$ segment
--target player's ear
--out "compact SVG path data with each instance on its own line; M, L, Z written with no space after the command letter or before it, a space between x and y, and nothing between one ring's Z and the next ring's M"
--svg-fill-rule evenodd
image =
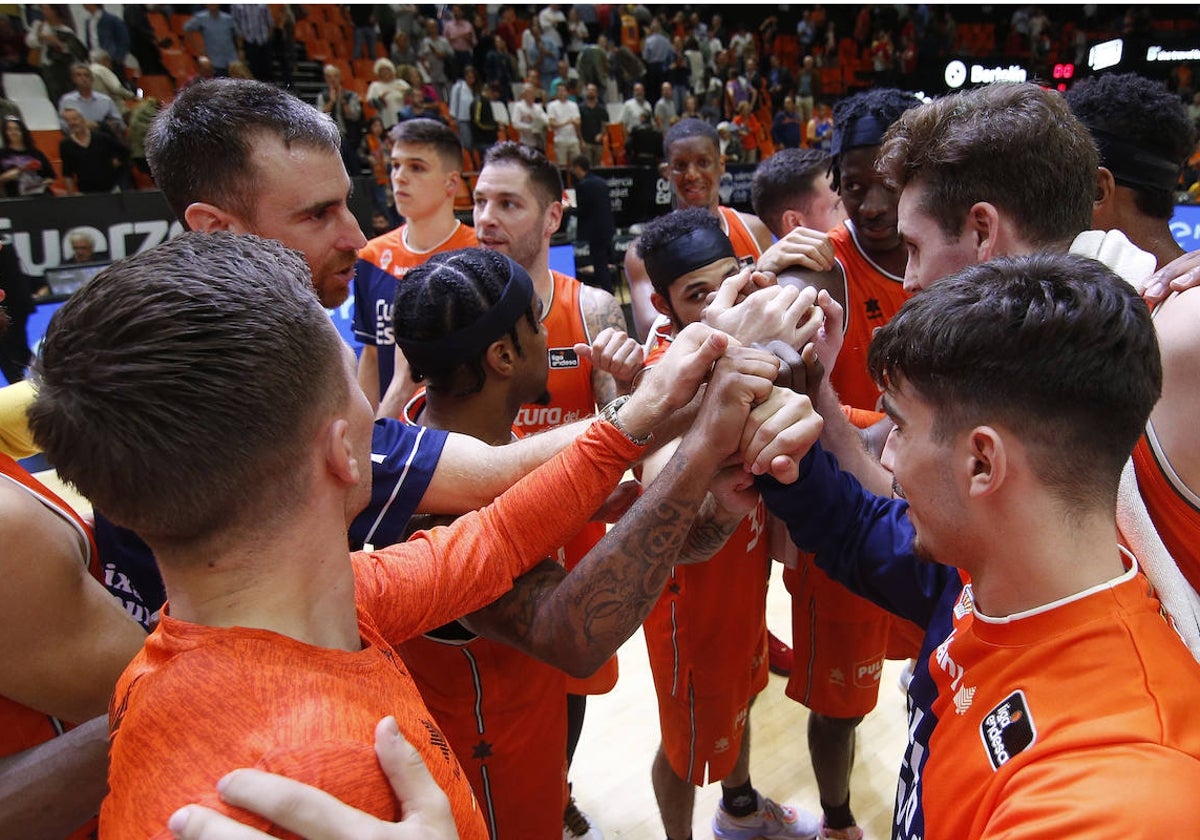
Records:
M976 250L976 262L984 262L990 259L993 255L1001 253L1002 241L1002 232L999 212L995 206L988 202L976 202L968 212L968 228L973 233Z
M561 201L550 202L545 217L545 236L552 236L558 231L562 221L563 213L563 205Z
M1003 436L991 426L981 426L971 430L968 436L967 449L963 456L965 461L965 475L968 493L971 497L982 497L996 492L1004 483L1007 471L1007 453Z
M505 377L511 375L516 362L516 353L510 338L506 337L494 341L486 350L484 356L485 369Z
M325 464L328 471L346 484L355 484L364 478L363 470L370 468L359 462L355 453L354 442L351 437L347 419L339 418L326 427L324 437Z
M184 216L186 227L190 230L208 233L223 231L227 231L239 234L248 233L248 228L239 217L210 203L204 202L194 202L185 209Z
M673 319L673 311L668 300L657 292L652 292L650 298L652 304L659 313Z

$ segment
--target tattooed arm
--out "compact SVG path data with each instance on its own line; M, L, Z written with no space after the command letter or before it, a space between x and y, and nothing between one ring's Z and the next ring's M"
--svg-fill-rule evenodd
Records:
M627 333L628 327L623 311L613 295L597 287L584 286L580 291L580 303L589 338L595 340L606 327ZM619 395L631 392L631 382L618 382L606 371L593 369L591 376L594 401L599 406L603 406Z
M744 505L750 481L742 463L799 455L820 435L820 420L806 399L770 387L779 363L772 356L747 348L731 348L716 367L695 420L673 453L658 453L665 465L635 504L569 575L549 561L518 580L512 593L462 620L474 632L506 643L579 677L592 673L635 631L657 600L674 564L705 560L723 544L742 514L729 509ZM716 504L708 492L719 472L742 491L722 492L730 507ZM733 455L739 463L732 471L723 469Z

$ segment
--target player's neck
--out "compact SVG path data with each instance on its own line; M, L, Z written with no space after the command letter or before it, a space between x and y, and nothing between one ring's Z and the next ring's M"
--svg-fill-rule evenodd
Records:
M533 281L535 290L541 299L548 313L553 296L553 279L549 266L549 259L548 248L543 248L531 265L524 266Z
M248 627L273 631L314 646L350 650L361 649L354 595L354 578L346 546L345 510L331 504L323 516L311 507L298 509L301 513L273 523L264 523L215 540L183 546L152 545L162 567L172 618L214 627Z
M1112 512L1074 513L1069 516L1046 516L1045 510L1055 508L1052 503L1044 506L1042 513L1029 517L1018 517L1001 527L983 542L984 549L970 570L976 605L980 612L991 617L1003 617L1032 610L1078 594L1120 576L1125 568L1117 547L1118 536ZM1038 503L1032 497L1023 504L1031 513Z
M512 428L519 406L509 406L505 388L486 385L482 391L464 398L457 398L438 395L432 397L427 393L424 409L417 420L421 425L438 430L451 431L471 436L494 446L504 445L512 440Z
M1175 259L1186 253L1173 236L1165 220L1149 218L1137 213L1129 213L1121 220L1120 229L1135 246L1153 255L1156 260L1156 268L1160 269Z
M452 204L448 204L426 218L407 218L403 235L405 247L417 252L430 251L443 243L455 232L459 223L454 214Z

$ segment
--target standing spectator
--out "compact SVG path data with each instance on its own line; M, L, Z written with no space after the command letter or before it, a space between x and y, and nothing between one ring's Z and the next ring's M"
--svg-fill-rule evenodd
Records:
M560 42L566 33L567 25L567 18L558 4L550 4L540 10L536 18L544 32L554 30L559 37Z
M363 131L363 113L362 104L356 92L344 89L340 68L328 63L324 68L324 78L327 86L317 95L316 108L331 116L337 125L342 139L341 146L341 153L347 172L353 177L361 173L362 167L358 157L358 150Z
M393 4L384 3L373 6L378 31L379 41L384 46L385 50L389 49L397 30L397 14Z
M293 69L295 65L295 16L290 6L286 4L272 4L268 6L272 16L272 30L271 41L272 53L280 68L280 81L285 89L291 89L293 81Z
M578 88L579 76L577 71L571 67L566 59L562 58L557 63L556 72L551 81L548 91L550 98L556 97L559 85L566 86L569 90Z
M742 161L753 164L759 162L761 151L761 139L762 127L752 110L749 102L742 102L738 107L738 112L733 122L741 136L741 143L743 151Z
M110 193L116 191L122 180L122 174L128 159L128 150L107 133L92 131L83 115L72 107L61 112L67 127L67 133L60 142L59 149L68 193Z
M651 126L653 117L653 111L652 107L645 97L645 89L643 84L639 82L633 85L633 96L624 102L621 116L621 120L627 139L637 130Z
M785 97L795 91L796 85L789 71L780 60L778 55L773 53L769 58L770 69L766 75L766 79L771 108L776 111L781 108Z
M643 44L641 54L646 67L646 84L653 89L658 89L666 77L670 64L674 57L674 51L670 41L663 32L660 22L655 20L651 22L649 32Z
M392 205L395 200L389 201L389 163L391 152L391 144L381 117L377 115L370 119L359 149L359 156L362 163L360 169L366 168L371 172L373 180L372 198L375 211L383 214L390 219L393 214Z
M816 38L816 32L812 22L812 11L806 8L802 13L801 18L797 24L796 31L801 53L807 53L811 50Z
M114 71L111 57L105 50L97 48L92 50L89 54L90 63L89 67L93 78L93 86L96 91L110 97L123 117L129 112L128 100L134 100L138 98L136 92L128 89Z
M617 82L620 95L626 99L633 97L635 89L639 86L646 75L646 66L638 56L624 44L612 51L610 59L613 74Z
M753 36L747 31L744 23L739 22L734 35L730 38L729 47L733 65L742 71L745 66L745 59L754 52L754 43Z
M350 18L353 28L352 59L362 58L372 59L376 57L378 34L373 6L368 4L351 4L344 6Z
M146 135L159 109L160 103L157 97L150 96L140 101L131 111L128 130L130 159L131 165L146 175L150 175L150 170L146 159L145 142Z
M396 67L407 65L415 65L418 60L418 51L413 47L410 34L404 30L397 30L390 52L390 59Z
M726 72L725 91L725 116L731 120L740 112L740 108L743 103L748 103L752 111L756 105L754 100L756 93L744 76L740 75L734 67L729 67Z
M140 4L127 4L122 7L123 19L130 37L129 51L131 55L130 62L135 64L141 74L156 75L163 75L167 72L162 64L159 49L170 46L173 42L169 37L160 39L149 22L148 13L153 7Z
M581 51L576 62L576 66L581 84L585 86L593 84L602 96L610 77L609 52L609 43L606 35L600 33L595 44L586 45Z
M0 14L0 72L30 72L33 68L28 64L27 59L29 51L25 43L23 33L19 31L13 17L6 14Z
M274 82L272 39L274 21L269 7L265 4L240 3L231 5L230 13L242 37L245 61L253 77L261 81Z
M607 106L600 100L598 88L595 84L589 83L586 88L584 102L580 107L580 125L581 145L592 166L598 166L601 162L609 118Z
M496 85L501 100L506 102L511 99L513 82L517 79L517 68L514 56L508 49L506 40L500 34L493 37L493 49L489 51L485 61L484 76L486 83L490 85Z
M471 107L471 132L476 159L481 161L488 148L497 142L499 134L499 124L496 118L493 104L499 100L499 87L494 83L489 83L484 86L484 91L473 100Z
M206 4L206 12L195 15L185 23L183 28L187 32L197 31L201 33L205 47L205 53L211 62L216 76L226 78L231 63L239 58L242 48L242 37L232 16L220 10L220 4Z
M504 6L500 13L499 20L494 34L503 38L510 53L515 55L521 48L522 34L516 23L516 12L512 6Z
M683 110L680 114L680 119L696 119L703 120L704 118L698 107L698 101L695 95L689 93L684 100L684 106Z
M588 156L580 155L572 159L571 171L575 186L577 219L576 241L588 243L593 271L589 283L611 294L615 291L610 267L614 261L613 240L615 236L615 226L608 185L606 181L592 171Z
M62 96L71 89L71 67L74 63L87 60L87 50L60 12L61 7L45 4L41 6L43 18L31 24L26 35L26 44L30 49L39 50L39 70L45 84L50 101L57 103Z
M3 147L0 151L0 182L3 186L5 196L11 198L44 194L56 175L53 165L35 145L31 134L19 116L7 116L3 122Z
M451 89L448 103L450 115L457 127L460 141L464 149L473 154L474 146L471 129L472 119L471 109L473 103L480 93L476 69L472 66L468 66L463 77L457 80ZM474 161L477 169L478 161Z
M419 63L429 81L436 89L440 97L444 100L448 97L450 88L449 79L446 69L446 62L454 62L454 51L448 39L439 32L437 19L428 19L426 23L426 36L422 41L418 50ZM473 63L469 67L474 70ZM464 76L459 76L460 82Z
M378 113L385 129L389 129L399 121L399 115L409 97L415 94L409 81L398 77L396 68L388 58L380 58L375 61L374 70L376 77L367 88L366 95L367 101Z
M123 69L130 50L130 33L124 21L98 4L83 4L83 8L87 13L85 22L84 41L89 52L96 49L103 49L111 56L116 66Z
M456 79L462 77L466 66L471 63L474 49L478 41L478 36L472 23L464 17L463 9L459 4L451 7L452 19L446 22L443 29L443 33L454 51L456 66Z
M535 18L523 36L523 52L528 70L536 70L547 78L552 78L557 70L559 55L556 39L547 36L546 32Z
M795 99L791 96L784 97L783 108L774 117L771 134L777 147L789 149L797 149L801 147L805 124L797 113Z
M673 91L670 82L663 82L660 89L661 93L660 98L655 105L653 111L653 118L657 131L664 132L679 119L677 110L674 101Z
M568 41L566 47L566 53L569 62L573 67L577 65L578 57L589 40L589 35L587 25L581 18L577 6L572 5L568 13L567 20Z
M555 159L559 167L566 169L581 152L581 113L577 104L569 99L567 85L561 82L558 86L555 98L548 103L546 110L549 126L554 132Z
M688 85L692 93L702 96L705 91L706 79L708 67L696 36L690 36L685 40L683 53L688 65L689 74Z
M820 89L820 77L815 65L815 59L810 55L805 55L796 82L796 104L798 112L803 123L807 124L812 117L814 109L815 101L821 94Z
M72 66L71 75L75 89L64 94L57 103L60 114L60 126L65 133L68 127L61 115L67 108L82 114L91 130L108 132L116 139L124 142L126 138L126 125L112 98L93 89L93 76L89 65L80 61Z
M545 147L545 134L548 123L548 117L543 107L536 99L537 90L532 84L526 83L522 90L521 98L514 102L510 110L511 124L517 130L521 144L544 151Z

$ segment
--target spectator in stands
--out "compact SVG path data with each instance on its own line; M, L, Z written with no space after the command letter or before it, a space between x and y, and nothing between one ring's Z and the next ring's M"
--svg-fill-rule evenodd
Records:
M269 7L265 4L238 3L231 6L230 13L242 37L242 43L246 64L252 77L262 81L274 82L273 59L273 44L274 17Z
M535 69L541 72L544 67L549 67L549 76L552 76L557 66L557 54L554 50L553 43L544 38L544 32L540 24L535 18L522 36L522 53L527 68L531 70Z
M521 39L522 33L517 24L517 17L515 9L511 6L504 6L501 10L494 34L504 39L509 52L515 55L521 48Z
M674 52L671 42L662 31L662 27L658 20L651 21L649 32L642 45L642 59L646 66L646 84L653 89L658 89L666 77L667 71L674 56Z
M473 158L474 144L471 131L472 115L472 104L480 93L477 73L474 66L467 66L464 76L456 81L450 91L448 105L450 116L454 121L457 128L460 141L464 149L471 153ZM474 162L478 169L478 161Z
M129 101L138 99L137 94L125 86L122 80L114 70L111 56L103 49L97 48L90 51L89 56L94 89L99 93L105 94L111 98L122 116L127 115L130 109Z
M511 124L517 130L521 144L544 151L548 117L543 107L536 99L537 89L528 82L522 90L521 98L514 102L510 110Z
M628 99L633 95L633 89L635 85L641 83L647 74L647 68L643 61L627 46L623 44L611 51L610 58L610 64L613 75L616 80L621 97Z
M443 28L443 33L453 49L456 65L455 79L461 77L465 71L465 67L472 62L474 48L478 42L478 37L474 25L464 17L463 8L459 5L453 5L451 9L452 19L446 22Z
M566 47L567 59L572 66L576 65L578 57L590 39L587 26L582 19L576 6L572 5L567 16L567 23L568 39Z
M418 51L418 61L430 83L436 88L441 99L445 100L449 94L449 77L446 70L447 62L454 63L454 51L446 37L439 32L437 20L432 18L426 21L426 36L422 41ZM464 77L467 69L474 71L474 65L468 65L460 79Z
M67 125L61 116L65 109L72 109L82 114L91 130L108 132L115 138L124 142L127 134L125 123L113 100L105 94L94 90L93 83L94 79L89 63L79 62L71 67L71 76L75 89L64 94L57 103L60 114L60 128L67 132Z
M585 275L579 279L613 294L614 286L610 267L614 262L613 242L615 235L615 227L608 185L606 181L592 171L588 156L579 155L572 159L571 169L576 195L576 211L578 220L576 241L588 244L593 271L590 277Z
M796 149L800 148L805 125L796 110L795 98L791 96L786 96L783 102L783 108L774 117L771 133L776 146L789 149Z
M621 120L627 139L631 137L634 132L652 126L653 111L652 107L645 97L645 89L643 84L639 82L633 85L633 95L623 103Z
M61 115L67 126L67 135L60 141L59 148L68 193L108 193L117 191L118 186L125 183L124 173L128 159L128 149L107 133L92 130L84 116L73 107L62 110Z
M412 89L412 101L415 110L424 103L438 103L442 101L438 92L431 82L423 78L417 67L412 65L407 65L398 68L398 75L407 81ZM432 118L442 120L440 109L435 108L436 113Z
M580 107L580 125L581 145L583 152L588 158L592 166L600 166L609 120L608 108L600 99L598 87L590 82L586 88L584 101Z
M36 72L29 64L27 58L29 51L25 43L23 35L18 29L14 20L9 14L0 14L0 72Z
M684 99L684 106L680 116L680 120L689 118L700 119L704 119L703 115L698 109L698 102L697 98L694 94L688 93Z
M200 32L204 42L204 51L212 63L215 75L221 77L228 76L229 65L239 58L242 51L242 36L232 16L228 13L221 11L220 4L205 4L206 11L195 15L185 23L183 27L185 32Z
M602 96L610 78L609 49L608 37L601 33L596 40L595 44L585 46L580 53L576 62L576 68L582 85L594 85Z
M363 167L372 173L373 183L372 195L374 210L390 217L391 213L389 169L388 163L391 155L391 144L381 117L377 115L370 119L359 150L359 155Z
M337 125L342 138L341 152L348 173L353 177L360 174L362 167L357 154L364 128L362 104L356 92L345 89L343 85L341 71L336 65L328 64L323 68L326 85L318 95L316 105L317 109L331 116Z
M410 34L406 31L400 30L395 35L390 53L391 60L396 67L416 63L419 57L416 49L412 46Z
M512 86L518 77L517 65L514 54L510 52L506 40L497 34L493 39L493 47L488 53L485 61L484 78L489 85L495 85L502 101L507 102L512 99Z
M67 240L71 248L71 256L62 262L69 264L79 264L95 262L96 241L87 229L77 228L68 233Z
M146 159L145 138L150 126L158 112L160 103L157 97L147 97L139 102L131 111L128 131L130 160L132 166L137 170L146 175L150 175L150 170Z
M82 4L87 14L84 27L84 42L89 52L101 48L110 55L117 67L124 68L126 58L130 51L130 33L124 21L119 17L107 11L99 4Z
M573 85L577 86L579 81L579 75L577 71L569 65L568 61L564 58L560 58L557 64L555 74L551 81L548 89L549 97L552 99L557 96L557 91L560 85L565 85L570 89Z
M828 102L821 102L816 107L814 114L805 127L807 146L826 152L830 152L832 148L833 122L832 110Z
M397 76L396 66L387 58L378 58L373 65L376 79L371 82L366 91L367 102L379 113L385 129L389 129L398 122L400 113L406 101L413 93L410 82Z
M378 39L378 32L376 26L376 19L373 7L369 4L355 3L344 6L350 18L353 28L352 59L362 58L375 59Z
M566 83L560 83L557 88L556 96L548 104L546 108L549 128L554 131L554 147L556 164L565 170L574 158L581 153L581 113L577 104L569 99Z
M674 96L671 82L662 82L660 90L660 98L653 108L653 120L658 131L664 132L679 119L677 110L674 101Z
M170 38L160 38L149 21L148 13L151 7L140 4L127 4L122 7L123 20L130 35L130 45L131 63L135 64L142 75L163 75L167 72L161 61L159 49L169 47L174 41Z
M769 69L766 75L768 92L770 96L771 106L774 110L779 110L783 105L784 98L798 87L790 72L780 59L778 54L772 53L769 58Z
M290 5L284 4L270 4L269 8L272 16L272 27L271 44L273 57L280 65L280 82L284 88L290 90L293 83L293 69L295 65L295 16Z
M87 60L87 49L75 34L61 10L67 8L44 3L41 7L43 18L30 24L26 37L26 47L39 52L39 70L47 89L48 98L55 103L71 88L71 67L74 63Z
M7 116L3 122L3 147L0 151L0 184L3 184L4 196L11 198L44 194L49 185L57 176L50 161L36 146L28 128L18 116Z
M716 126L719 138L719 150L726 163L741 163L743 159L743 148L738 127L728 121L721 121Z
M499 125L492 105L500 99L499 87L496 83L489 82L484 88L483 92L474 99L471 106L471 132L476 160L481 160L486 150L497 142L499 133Z

